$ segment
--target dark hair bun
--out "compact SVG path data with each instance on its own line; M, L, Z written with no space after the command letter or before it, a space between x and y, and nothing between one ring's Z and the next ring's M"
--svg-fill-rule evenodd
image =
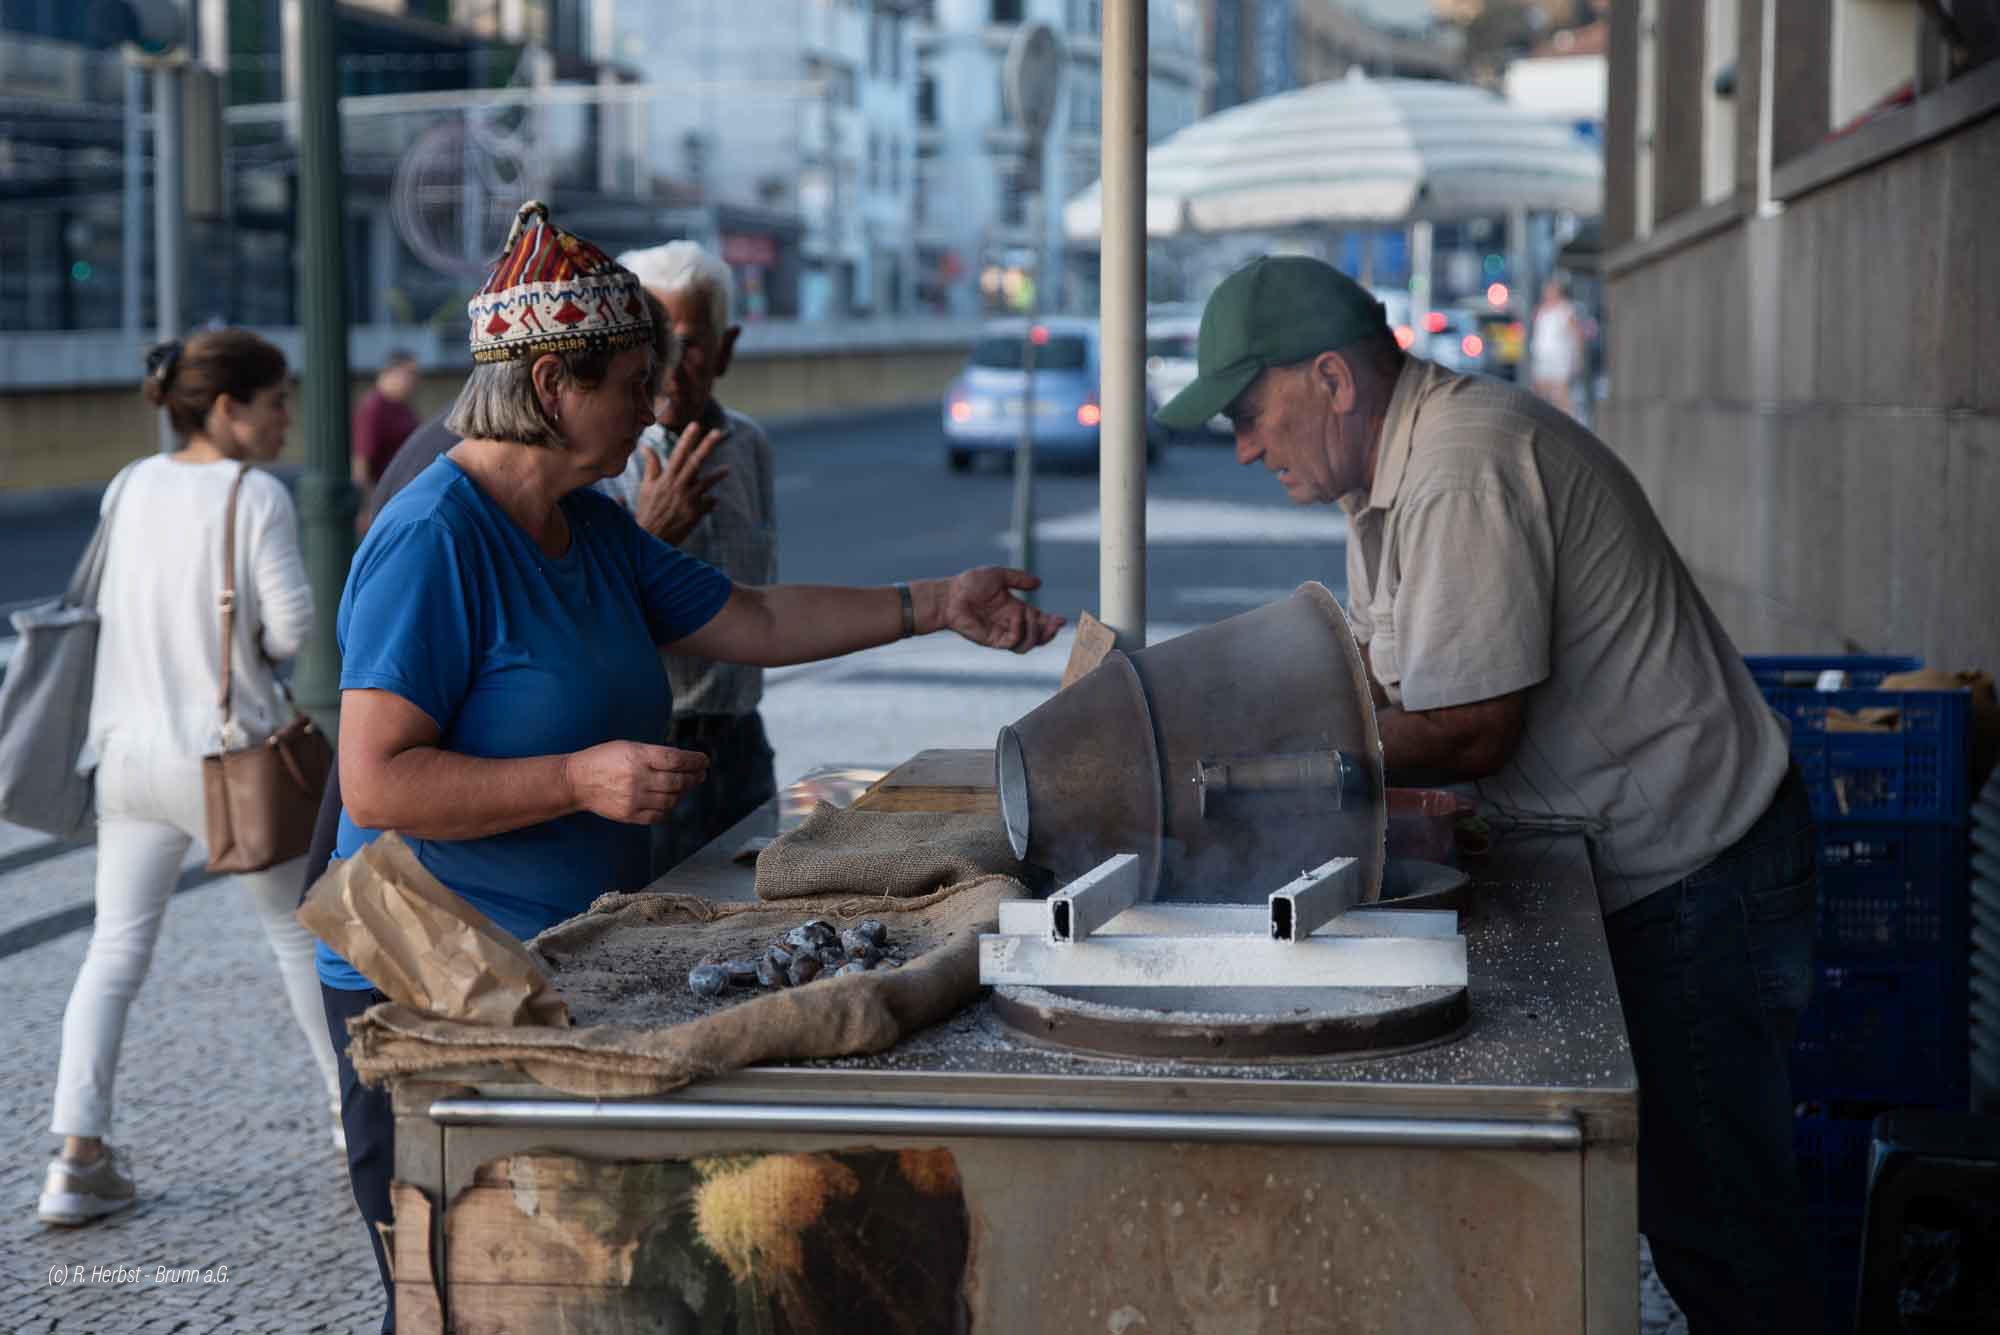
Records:
M153 345L147 352L144 360L146 375L142 387L142 393L147 401L156 406L165 405L182 351L180 340L169 340Z

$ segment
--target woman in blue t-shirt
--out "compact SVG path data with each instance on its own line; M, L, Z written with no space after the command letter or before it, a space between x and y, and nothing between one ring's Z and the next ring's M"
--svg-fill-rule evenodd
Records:
M664 746L672 704L659 650L763 667L808 662L947 627L981 644L1020 652L1047 642L1063 623L1012 596L1039 583L1027 573L993 567L881 589L740 585L649 535L592 483L619 475L647 424L672 339L632 275L591 246L551 225L541 204L525 206L484 290L469 303L475 365L446 424L463 438L380 511L354 559L337 617L342 667L340 857L393 828L441 881L521 939L583 910L600 892L646 882L647 829L705 776L706 756ZM322 943L317 957L330 1028L342 1064L343 1114L356 1199L369 1223L388 1223L392 1122L385 1093L361 1087L346 1056L346 1021L381 998L369 981Z

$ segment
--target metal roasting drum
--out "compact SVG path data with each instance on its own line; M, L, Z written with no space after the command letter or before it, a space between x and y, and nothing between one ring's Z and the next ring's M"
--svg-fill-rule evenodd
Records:
M1116 853L1133 852L1141 861L1141 901L1262 903L1272 889L1337 856L1360 860L1360 903L1379 899L1385 857L1386 813L1380 740L1366 671L1343 612L1327 588L1309 581L1289 597L1128 655L1114 652L1096 669L998 734L995 783L1014 854L1066 880L1080 876Z

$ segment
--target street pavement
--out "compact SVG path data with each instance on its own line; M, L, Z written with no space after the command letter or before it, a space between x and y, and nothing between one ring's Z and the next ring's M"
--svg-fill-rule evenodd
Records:
M143 1202L131 1212L77 1231L44 1230L32 1217L42 1169L55 1142L45 1131L63 1010L86 944L95 855L88 847L29 862L41 838L0 825L0 987L12 1011L0 1048L0 1331L122 1335L156 1331L361 1332L379 1319L374 1270L304 1047L286 1009L262 934L227 882L205 880L193 862L167 915L153 969L131 1017L120 1066L114 1143L129 1151ZM795 582L885 583L1003 559L1012 485L1003 473L948 474L933 412L776 429L782 577ZM770 672L764 709L782 781L823 764L890 765L923 747L980 746L1054 689L1068 652L1068 632L1057 644L1023 657L980 650L946 635L908 641L844 660ZM1294 510L1263 471L1237 468L1224 444L1178 446L1151 479L1149 581L1154 639L1258 605L1313 577L1342 592L1342 524L1335 510ZM1096 476L1072 471L1039 476L1041 605L1070 616L1097 603ZM88 538L95 502L75 494L32 501L12 496L0 544L0 605L53 592ZM1644 1329L1651 1335L1685 1331L1648 1274ZM73 554L17 551L23 542Z

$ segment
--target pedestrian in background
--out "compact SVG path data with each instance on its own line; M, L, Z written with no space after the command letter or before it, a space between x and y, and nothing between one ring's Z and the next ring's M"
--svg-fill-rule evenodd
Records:
M1534 315L1529 342L1530 372L1534 393L1571 416L1576 414L1571 388L1582 369L1583 335L1576 307L1568 299L1560 282L1552 276L1544 285L1540 302Z
M715 396L716 382L727 372L742 327L732 322L732 273L719 258L691 241L677 241L617 257L666 310L680 349L655 412L623 474L600 485L629 509L641 527L745 585L769 585L778 579L773 453L766 434L752 418L724 407ZM651 829L651 874L658 878L776 795L774 759L758 709L764 684L762 668L676 654L662 654L674 704L667 745L708 755L707 777Z
M355 407L351 428L351 473L354 484L362 491L360 514L367 514L369 495L379 483L402 444L421 424L409 401L417 382L418 364L414 356L405 350L390 351L373 384Z
M248 331L225 329L158 346L149 355L143 391L185 441L178 452L144 459L125 470L112 517L99 604L102 623L83 766L95 767L98 827L94 928L65 1016L50 1130L66 1139L48 1171L37 1214L47 1224L76 1225L132 1205L136 1190L120 1153L108 1145L116 1065L130 1006L147 973L165 910L190 843L205 835L202 757L273 734L290 719L271 661L292 657L310 632L313 610L292 502L282 482L249 464L268 462L282 449L289 421L287 366L280 350ZM232 878L263 923L292 1011L318 1068L325 1098L338 1108L338 1069L321 1014L311 936L292 918L302 858ZM247 736L223 738L216 704L222 675L220 628L225 513L239 477L232 665L234 718Z

